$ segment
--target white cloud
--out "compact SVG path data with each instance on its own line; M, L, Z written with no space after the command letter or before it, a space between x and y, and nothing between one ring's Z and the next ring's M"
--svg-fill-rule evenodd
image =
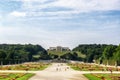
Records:
M109 16L102 14L103 18L98 17L96 18L97 15L89 15L89 13L84 15L80 14L77 18L77 19L73 17L74 14L78 14L82 12L100 11L119 10L120 10L119 1L120 0L103 0L105 1L97 0L57 0L49 3L45 3L46 1L50 1L48 0L22 0L23 1L22 9L11 12L9 15L5 16L0 16L0 18L2 21L4 26L2 28L0 25L0 42L7 43L25 43L40 44L47 48L50 46L59 46L57 45L64 46L68 46L72 48L75 46L76 46L81 43L111 43L115 44L120 42L120 39L118 34L120 34L119 30L119 18L117 22L115 22L116 18L113 14L113 18L111 18ZM67 8L69 9L70 7L70 10L57 10L58 7ZM71 21L67 20L65 21L60 18L65 18L70 18ZM47 10L47 9L56 8L54 12L54 9L53 11ZM48 20L51 19L56 18L57 16L57 20ZM69 31L67 27L72 27L72 29L69 28ZM41 10L44 9L46 8L46 11ZM59 29L58 27L62 27L61 26L63 27ZM17 1L21 1L21 0L17 0ZM109 21L107 24L107 20ZM76 28L76 26L78 27L80 28ZM104 16L108 16L107 17L104 17ZM29 17L24 17L27 16ZM49 0L51 1L53 0ZM39 20L38 18L39 16ZM114 39L113 37L114 35Z
M28 13L36 13L32 16L37 15L42 15L40 14L49 15L54 15L59 14L57 15L63 16L64 13L64 15L71 14L77 14L83 12L99 11L103 11L116 10L120 10L120 4L119 6L120 0L102 0L104 1L98 0L58 0L48 3L43 3L50 0L23 0L23 10L28 11ZM60 10L56 11L51 11L53 12L49 11L42 11L42 9L47 9L49 10L49 8L55 8L57 9L59 7L71 9L69 12L69 10L65 11L58 11ZM42 3L44 4L41 4Z
M27 13L23 12L14 11L9 14L16 17L25 17L27 15L25 14Z
M120 10L120 4L119 6L120 0L102 0L104 1L98 0L49 0L51 1L47 0L16 0L18 1L22 1L23 3L21 9L21 11L15 11L11 13L10 14L17 17L21 17L28 16L33 17L31 16L35 17L33 16L43 17L48 16L46 17L52 16L63 17L67 17L72 15L81 13L85 12L88 13L86 12L99 11L103 11L116 10ZM58 8L69 9L71 10L62 10L64 11L60 10L60 12ZM50 9L53 9L53 11L50 11ZM56 10L58 11L54 11L54 9ZM43 10L44 8L45 10L45 11Z
M0 42L7 43L22 43L22 44L24 43L39 44L43 46L43 47L47 49L48 48L51 46L67 46L71 48L75 47L76 46L81 43L86 43L90 44L91 43L109 43L114 44L119 43L119 37L115 35L117 34L115 33L113 34L106 30L104 31L98 31L82 29L66 31L49 31L45 30L40 27L23 27L25 28L21 27L0 27L0 35L1 37ZM114 38L110 38L112 37L114 36Z

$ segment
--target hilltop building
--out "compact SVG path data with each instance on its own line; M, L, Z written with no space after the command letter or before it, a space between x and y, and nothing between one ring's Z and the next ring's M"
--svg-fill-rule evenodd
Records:
M58 46L56 47L50 47L49 50L52 51L70 51L69 47L66 47Z

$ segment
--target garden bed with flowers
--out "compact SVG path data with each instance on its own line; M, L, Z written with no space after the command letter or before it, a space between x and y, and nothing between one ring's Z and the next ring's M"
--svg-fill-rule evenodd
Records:
M120 68L110 67L106 67L108 66L104 67L99 65L88 63L71 63L67 65L71 66L71 68L75 69L73 70L86 71L111 71L109 72L116 71L120 71Z
M26 63L14 65L12 65L0 66L0 70L22 70L29 71L27 70L31 71L42 70L48 67L50 65L47 63L42 63L36 62L32 62L30 63Z
M27 80L35 74L29 74L31 73L27 74L29 73L0 73L0 80Z
M84 74L84 76L85 76L90 80L120 80L120 74Z

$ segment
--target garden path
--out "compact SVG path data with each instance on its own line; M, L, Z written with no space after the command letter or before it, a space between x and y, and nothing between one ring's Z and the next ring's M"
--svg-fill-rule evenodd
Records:
M80 75L79 71L76 71L72 69L64 63L54 63L46 69L42 71L37 72L35 76L34 76L30 79L28 80L89 80L81 74Z

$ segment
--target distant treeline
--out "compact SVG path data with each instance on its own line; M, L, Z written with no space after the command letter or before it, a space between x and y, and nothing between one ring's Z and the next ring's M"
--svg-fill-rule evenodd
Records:
M25 62L30 61L35 61L39 59L47 59L47 57L48 55L46 50L39 45L25 44L26 45L16 44L0 44L0 62L1 66L3 64L13 64ZM36 54L37 56L38 57L35 56Z
M99 64L104 64L108 65L106 64L115 65L120 65L120 45L118 46L119 45L114 45L98 44L82 44L78 46L71 51L62 52L58 53L53 51L53 54L48 52L44 48L39 45L25 44L26 45L16 44L0 44L0 63L1 65L6 64L15 64L24 62L35 61L42 59L43 60L53 59L57 59L60 60L58 59L73 60L77 60L87 62L95 62Z
M86 55L86 57L82 59L84 62L96 62L96 63L108 65L108 64L111 65L117 65L115 66L120 65L120 44L119 46L117 45L113 45L99 44L83 44L81 45L80 45L77 47L73 49L73 51L80 52L81 52L81 53Z

